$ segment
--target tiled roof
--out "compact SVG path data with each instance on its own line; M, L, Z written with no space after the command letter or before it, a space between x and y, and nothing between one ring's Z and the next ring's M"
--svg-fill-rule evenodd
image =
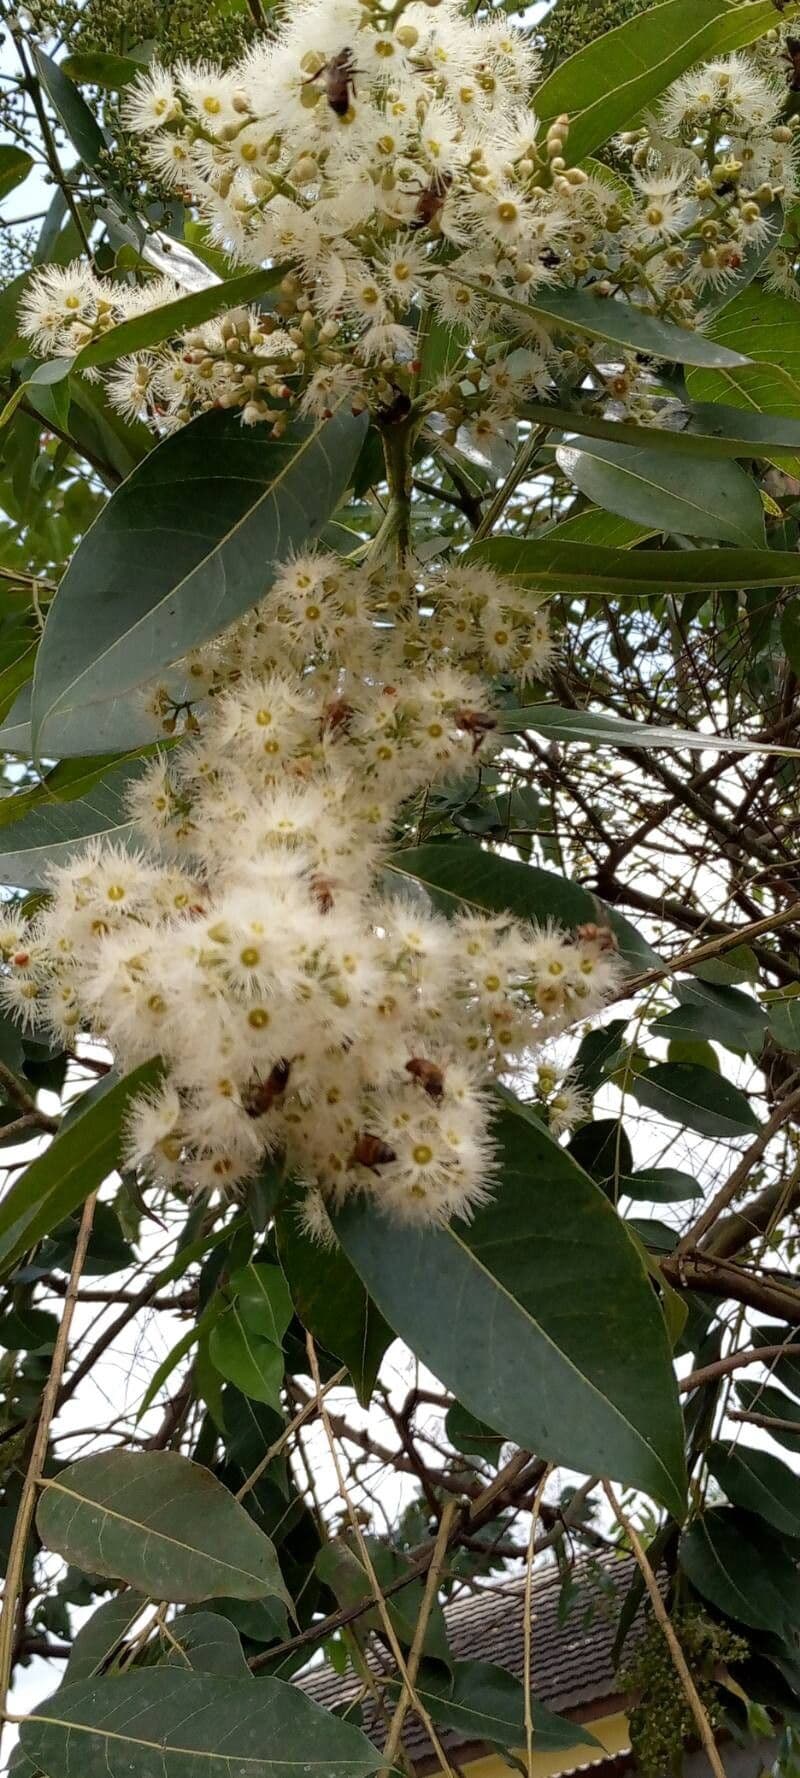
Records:
M570 1574L570 1608L563 1612L562 1578L554 1567L534 1582L532 1609L532 1690L537 1699L551 1709L585 1719L601 1700L610 1700L610 1711L618 1691L611 1654L618 1623L618 1614L635 1570L630 1557L613 1555L578 1562ZM524 1672L524 1581L516 1578L497 1582L457 1599L445 1608L449 1647L454 1659L492 1661L522 1680ZM350 1671L342 1678L327 1664L295 1680L313 1699L329 1708L342 1706L361 1691L361 1683ZM404 1743L413 1760L424 1759L432 1751L422 1726L409 1714ZM383 1737L381 1720L369 1699L361 1703L363 1728L379 1745ZM443 1745L451 1752L464 1745L464 1738L454 1731L442 1732ZM369 1663L378 1672L383 1664L378 1653L370 1652Z

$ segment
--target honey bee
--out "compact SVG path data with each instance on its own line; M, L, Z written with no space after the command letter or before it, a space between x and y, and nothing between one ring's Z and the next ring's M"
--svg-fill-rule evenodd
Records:
M473 739L473 755L476 754L486 734L497 728L497 723L495 718L483 712L466 710L460 710L455 713L456 726L461 730L472 735Z
M320 912L324 914L330 913L334 906L333 885L330 880L320 873L315 873L310 880L310 886L315 900Z
M346 699L339 697L326 704L322 712L321 728L323 732L327 729L334 733L341 731L347 731L354 715L353 707Z
M449 189L452 184L452 174L446 171L434 173L428 186L422 190L416 203L414 217L410 224L412 230L432 225L442 208Z
M619 947L616 936L609 927L601 926L593 922L588 922L577 927L576 936L581 942L596 945L601 952L617 951Z
M277 1099L281 1098L286 1091L291 1071L291 1061L284 1058L275 1063L266 1080L257 1082L249 1089L245 1102L245 1109L250 1117L260 1117L271 1109Z
M786 39L784 50L785 60L790 71L789 84L789 89L794 92L800 91L800 40L791 37Z
M405 1069L423 1088L430 1098L436 1101L442 1100L444 1087L444 1073L442 1068L433 1062L424 1058L413 1057L405 1063Z
M315 74L310 76L307 85L324 77L327 103L337 116L345 117L350 107L351 91L355 95L355 78L356 70L352 52L350 47L346 47L335 56L330 58Z
M381 1166L388 1164L396 1159L395 1151L378 1137L362 1132L356 1139L349 1161L349 1165L360 1165L375 1171Z

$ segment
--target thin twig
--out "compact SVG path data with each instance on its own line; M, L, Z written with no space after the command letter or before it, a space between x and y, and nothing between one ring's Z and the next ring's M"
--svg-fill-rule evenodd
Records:
M452 1526L458 1510L457 1501L451 1500L444 1505L435 1544L433 1557L428 1573L422 1601L407 1662L407 1673L393 1717L383 1756L384 1762L379 1778L387 1778L400 1748L405 1717L412 1702L413 1689L416 1684L429 1618L435 1602Z
M275 1457L280 1453L290 1438L305 1422L319 1412L319 1398L315 1396L308 1400L266 1452L254 1470L246 1479L234 1497L240 1502L257 1483ZM342 1366L328 1381L321 1390L322 1397L343 1381L347 1373L347 1366Z
M524 1690L524 1711L526 1738L526 1750L528 1778L533 1778L534 1726L532 1695L532 1611L533 1569L536 1544L536 1532L543 1493L553 1467L551 1463L545 1469L539 1481L531 1508L531 1519L528 1543L524 1593L523 1618L524 1670L523 1674Z
M761 1159L772 1138L800 1105L800 1086L782 1099L741 1158L736 1167L694 1224L678 1243L671 1257L678 1262L683 1254L693 1251L744 1186L753 1168Z
M615 1517L628 1538L650 1599L654 1615L663 1633L698 1731L699 1736L715 1778L726 1778L725 1769L720 1758L708 1716L693 1680L675 1631L670 1619L651 1565L635 1528L624 1512L609 1481L603 1481L603 1487Z

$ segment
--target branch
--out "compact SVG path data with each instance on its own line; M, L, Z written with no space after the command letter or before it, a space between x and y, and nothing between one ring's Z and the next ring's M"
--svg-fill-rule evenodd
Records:
M743 1188L751 1172L761 1159L774 1136L800 1105L800 1086L780 1102L743 1155L728 1179L701 1213L695 1224L680 1240L672 1257L678 1258L698 1247L726 1208ZM709 1242L705 1242L710 1251L716 1251Z

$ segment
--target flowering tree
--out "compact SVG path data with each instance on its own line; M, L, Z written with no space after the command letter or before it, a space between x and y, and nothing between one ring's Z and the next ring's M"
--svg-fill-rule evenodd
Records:
M476 1734L507 1749L574 1745L575 1731L513 1684L499 1724L488 1674L451 1658L439 1599L501 1567L619 1546L636 1556L618 1637L641 1767L659 1777L694 1740L722 1773L721 1738L780 1732L788 1771L800 1701L800 1498L786 1450L800 1449L800 1300L792 1273L800 1182L800 904L796 879L800 551L800 358L797 55L788 0L627 0L591 41L582 9L561 0L540 34L504 6L312 0L278 11L103 5L39 4L15 24L0 180L53 187L40 231L11 222L2 310L2 704L0 1113L10 1172L0 1211L4 1596L0 1632L0 1709L21 1721L8 1687L38 1654L68 1660L63 1682L23 1720L15 1763L46 1778L187 1769L366 1773L404 1763L402 1723L416 1709L447 1772L437 1730L468 1704ZM287 1682L322 1647L382 1693L386 1749ZM364 1664L363 1629L374 1625L387 1659L379 1681ZM381 1524L390 1477L405 1481L404 1512Z

